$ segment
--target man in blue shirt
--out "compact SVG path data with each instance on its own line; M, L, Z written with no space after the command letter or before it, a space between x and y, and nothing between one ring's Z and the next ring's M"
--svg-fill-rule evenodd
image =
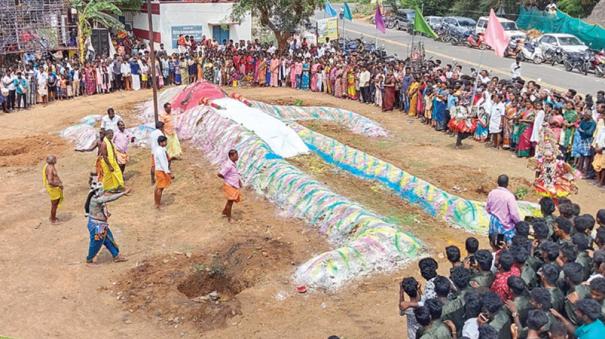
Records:
M556 311L551 309L551 313L563 323L569 335L575 335L576 338L581 339L600 339L605 338L605 326L599 318L601 317L601 305L596 301L592 299L580 299L575 304L575 311L577 319L582 325L576 328L573 325L570 321Z
M26 108L27 108L27 96L29 88L29 85L26 79L22 77L22 73L18 71L17 76L18 77L13 80L13 83L16 89L17 98L17 102L15 106L15 107ZM21 102L23 102L23 104L21 107Z

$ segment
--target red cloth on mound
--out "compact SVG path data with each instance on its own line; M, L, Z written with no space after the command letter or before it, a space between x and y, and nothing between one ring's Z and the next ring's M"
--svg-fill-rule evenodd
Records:
M201 98L216 99L226 97L226 93L218 86L206 81L199 81L187 86L171 103L173 110L182 112L199 105Z

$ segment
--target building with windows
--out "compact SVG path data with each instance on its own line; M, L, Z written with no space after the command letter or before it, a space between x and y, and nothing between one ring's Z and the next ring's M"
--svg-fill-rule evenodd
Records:
M252 22L250 14L246 16L240 21L233 21L230 16L234 2L225 0L154 0L151 5L153 25L153 40L156 44L163 43L167 51L176 51L176 42L180 34L193 36L199 42L203 36L215 39L222 43L225 40L251 40L252 30ZM148 28L147 7L144 3L140 12L125 13L126 24L131 26L134 34L137 38L148 40Z

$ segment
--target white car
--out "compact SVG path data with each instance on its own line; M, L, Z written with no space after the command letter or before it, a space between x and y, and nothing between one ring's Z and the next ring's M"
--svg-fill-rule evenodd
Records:
M575 36L570 34L554 33L549 33L541 36L538 40L539 45L541 46L543 50L560 48L566 53L573 53L584 52L589 49L582 41Z
M518 29L516 22L503 18L498 18L498 22L499 21L503 27L506 35L510 41L515 41L520 39L525 41L526 37L526 33ZM480 17L477 22L475 30L475 34L482 34L485 32L489 18L490 17Z

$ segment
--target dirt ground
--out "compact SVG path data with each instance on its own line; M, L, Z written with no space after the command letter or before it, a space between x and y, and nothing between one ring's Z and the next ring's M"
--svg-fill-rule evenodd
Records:
M415 262L400 270L353 282L337 292L298 294L289 279L297 265L330 248L329 244L301 221L285 218L277 208L252 192L246 190L244 201L235 207L236 224L229 224L219 216L223 202L215 167L208 163L201 152L185 145L183 160L173 163L177 178L166 194L164 209L154 211L148 173L148 149L132 149L132 160L126 170L127 186L134 188L131 195L111 204L111 228L122 251L130 260L116 265L104 249L98 257L99 264L91 267L83 263L89 241L82 210L87 191L87 176L94 164L95 154L73 152L71 146L57 137L59 131L89 114L103 114L110 103L130 124L135 122L135 105L151 96L148 91L88 97L34 108L29 111L0 115L0 171L2 212L0 216L0 274L3 288L0 292L0 335L23 338L58 337L143 337L274 338L279 337L324 338L333 334L348 338L401 338L406 325L397 310L398 282L405 275L416 274ZM330 125L311 122L308 126L395 164L446 189L473 199L483 199L498 174L507 173L515 178L515 185L522 188L529 184L532 174L523 161L473 142L461 150L454 150L453 140L397 113L381 113L377 108L326 96L285 89L239 89L240 93L252 99L286 103L300 100L305 105L328 105L351 109L378 121L389 130L390 136L384 139L373 139L354 135ZM443 273L449 271L440 252L449 244L461 246L468 235L428 217L419 209L408 205L376 184L353 178L330 167L313 155L291 160L336 191L372 209L417 235L433 249L428 252L440 258ZM66 199L58 214L64 223L55 226L48 223L48 200L40 178L43 158L50 153L58 155L58 171L64 182ZM602 190L580 182L580 195L572 198L591 214L599 208Z

